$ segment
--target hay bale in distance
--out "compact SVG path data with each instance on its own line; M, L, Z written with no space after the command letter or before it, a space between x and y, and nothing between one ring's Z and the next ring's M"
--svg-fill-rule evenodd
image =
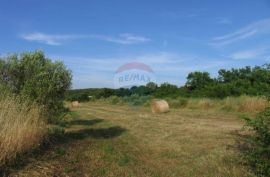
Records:
M71 105L72 108L76 108L80 107L80 105L79 101L73 101L72 100Z
M163 100L159 100L155 99L156 100L152 100L151 104L151 108L153 113L164 113L169 112L169 106L167 102L168 101Z

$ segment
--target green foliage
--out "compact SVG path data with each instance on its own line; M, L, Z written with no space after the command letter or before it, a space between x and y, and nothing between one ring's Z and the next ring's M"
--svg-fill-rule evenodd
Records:
M186 86L190 91L190 96L202 97L224 98L228 96L233 96L248 95L253 96L262 95L269 96L270 90L270 68L269 64L266 64L261 67L260 66L256 66L252 68L248 66L243 68L237 69L233 68L230 70L221 69L218 73L219 74L217 78L210 78L208 73L204 72L194 72L189 74L187 78Z
M115 95L115 91L113 89L105 88L101 90L101 91L97 96L97 98L104 97L102 98L107 98L111 96L111 95Z
M63 110L63 102L67 89L69 89L71 84L71 72L67 70L63 63L59 61L54 62L44 56L43 52L38 51L31 53L24 53L19 56L17 55L12 55L6 58L0 60L0 83L9 89L13 93L21 95L22 97L26 97L35 102L43 106L50 117L49 121L56 118L54 117L60 116Z
M158 88L158 85L157 84L153 82L150 82L146 84L146 87L154 91Z
M116 96L112 96L108 98L107 97L107 101L109 101L109 103L114 105L118 104L122 104L123 103L123 99L120 97Z
M255 119L250 118L246 117L245 118L247 125L247 126L251 128L253 134L252 136L247 138L245 143L244 146L244 156L245 158L253 168L255 172L258 176L270 176L270 108L267 109L267 110L263 112L258 114Z
M190 90L201 89L205 87L205 86L210 84L214 82L214 80L210 78L210 76L208 72L202 72L194 71L196 72L192 72L188 74L187 79L186 85Z
M168 83L164 83L159 86L161 87L158 87L154 93L154 96L159 98L170 97L174 97L178 95L179 95L179 90L177 86L175 85L173 85Z
M150 100L151 97L149 96L140 96L136 94L133 94L133 95L126 97L123 98L124 102L126 102L131 105L134 106L144 105L148 100Z
M152 92L151 88L150 88L146 86L138 86L140 87L135 86L131 88L130 87L131 94L134 94L142 96L145 95L150 95Z
M131 93L130 89L124 88L119 88L121 89L116 89L115 93L116 95L116 96L120 97L129 96L131 95Z
M182 108L186 107L188 103L188 99L186 98L178 97L176 98L165 98L166 101L168 101L168 104L171 106L169 107L176 108Z
M91 100L90 99L88 94L83 92L82 93L74 94L73 94L69 96L68 96L66 100L69 101L76 101L83 102Z

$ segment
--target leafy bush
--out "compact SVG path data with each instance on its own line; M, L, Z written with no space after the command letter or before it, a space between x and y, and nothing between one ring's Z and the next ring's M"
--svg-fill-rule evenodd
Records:
M123 102L122 98L116 96L112 96L111 101L112 104L122 104Z
M186 107L188 103L188 99L186 98L179 97L177 98L165 98L166 101L168 101L169 106L173 108L182 108Z
M246 140L244 144L244 152L243 150L244 157L253 168L255 172L258 176L263 176L267 177L270 176L270 108L267 109L267 110L263 112L258 114L255 119L250 118L246 117L245 118L247 126L252 130L252 136L249 136Z
M112 96L106 99L110 102L109 103L114 105L118 104L122 104L123 102L122 98L121 98L117 96Z
M177 86L175 85L173 85L168 83L164 83L159 86L161 87L158 87L154 93L154 96L158 98L171 97L175 97L179 96L179 90Z
M129 104L133 106L137 106L146 104L147 102L151 97L149 96L140 96L136 94L134 94L128 97L124 97L123 100Z
M24 53L19 56L17 55L12 55L0 60L0 84L5 86L13 93L18 94L31 100L34 101L40 105L44 106L49 117L49 121L54 119L62 113L63 109L63 102L67 89L69 89L71 84L71 72L67 70L63 63L59 61L54 62L44 56L43 52L38 51L31 53Z
M76 93L78 94L73 94L67 97L67 101L74 101L85 102L90 100L89 97L90 96L86 93Z
M200 89L205 87L205 86L210 84L214 82L214 81L211 77L210 79L210 74L207 72L202 72L194 71L196 72L192 72L188 74L187 79L186 86L191 90Z

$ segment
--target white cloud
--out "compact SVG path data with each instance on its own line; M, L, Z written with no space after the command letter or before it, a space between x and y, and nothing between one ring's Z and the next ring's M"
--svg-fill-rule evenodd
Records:
M245 59L254 59L260 57L264 54L266 54L267 51L266 48L260 48L258 49L254 49L250 50L240 51L236 52L231 55L231 58L238 60Z
M34 33L25 34L21 35L22 38L29 41L34 41L47 44L50 45L60 45L64 42L68 40L82 38L86 37L85 36L79 35L53 35L47 34L36 32Z
M226 35L220 36L213 38L213 41L212 41L214 45L225 45L229 44L246 39L251 37L257 35L263 34L270 33L270 19L264 19L250 24L232 33Z
M65 42L69 40L84 39L94 39L99 40L116 43L121 44L133 44L142 43L150 41L150 39L145 37L131 34L127 33L121 34L115 37L114 36L98 35L54 35L37 32L33 33L30 33L21 35L21 39L22 38L29 41L34 41L50 45L61 45Z
M88 37L93 38L106 41L109 42L111 42L121 44L131 44L142 43L146 42L151 41L150 39L142 36L133 35L128 33L124 33L126 34L120 34L120 35L116 37L112 36L98 35L91 35Z

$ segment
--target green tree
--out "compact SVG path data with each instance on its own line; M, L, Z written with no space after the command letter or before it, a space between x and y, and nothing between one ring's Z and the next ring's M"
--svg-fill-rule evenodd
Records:
M20 55L11 55L6 58L0 59L0 83L16 94L18 94L24 97L28 97L30 100L34 101L43 106L52 119L60 115L60 114L63 109L63 102L65 95L66 91L70 88L71 84L71 71L67 70L65 66L62 62L58 61L53 62L53 61L45 57L44 53L40 51L29 53L24 53Z
M212 84L214 81L214 80L210 78L210 76L208 72L202 72L194 71L196 72L192 72L188 74L187 79L186 85L190 90L201 89L208 85L208 84Z
M166 97L172 97L179 96L179 90L177 86L175 85L170 84L168 83L164 83L160 85L161 86L157 88L155 93L153 94L157 97L161 97L159 98Z
M157 89L158 85L157 84L153 82L150 82L146 84L146 87L151 88L149 89L153 90Z

